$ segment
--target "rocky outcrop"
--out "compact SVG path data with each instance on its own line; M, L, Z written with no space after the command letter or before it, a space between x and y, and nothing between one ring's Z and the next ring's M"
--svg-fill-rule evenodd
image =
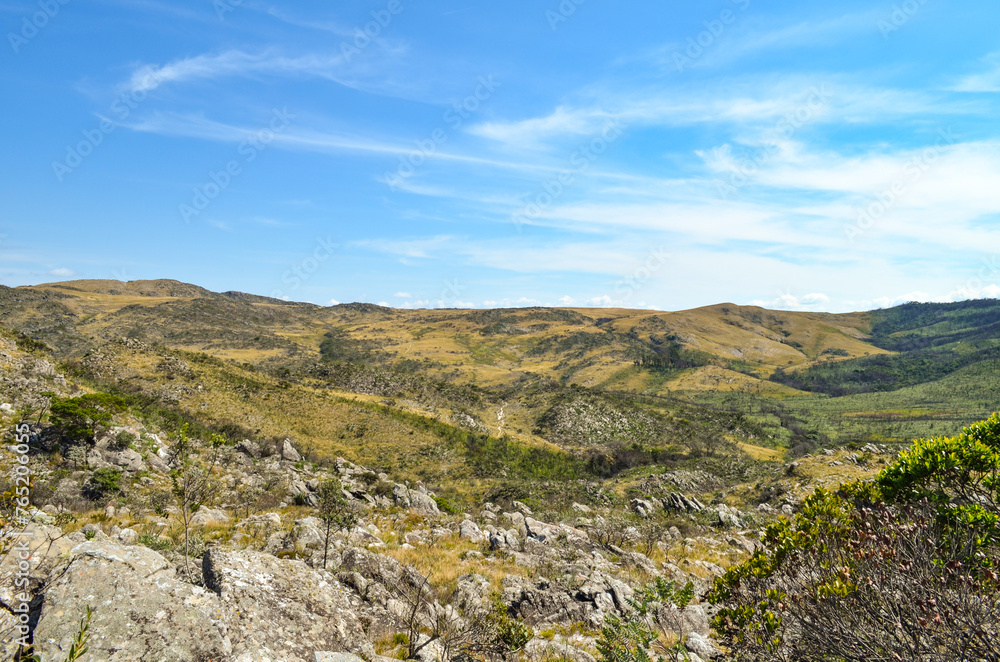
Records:
M352 603L351 594L328 572L311 569L300 561L279 559L264 553L248 551L226 552L210 549L203 558L203 573L206 586L219 596L223 620L227 625L234 661L261 662L267 660L289 662L311 662L316 651L350 651L374 654L356 617L358 602Z
M188 662L192 660L227 659L232 651L218 596L204 589L177 579L172 565L156 552L140 546L125 547L102 535L71 548L68 560L52 572L45 586L34 638L35 647L43 660L64 660L88 605L93 610L89 648L91 659L129 662L155 659L164 662Z
M430 517L435 517L441 514L436 502L430 495L425 492L418 489L411 489L404 485L400 484L395 484L392 491L393 498L395 505L405 508L422 515Z

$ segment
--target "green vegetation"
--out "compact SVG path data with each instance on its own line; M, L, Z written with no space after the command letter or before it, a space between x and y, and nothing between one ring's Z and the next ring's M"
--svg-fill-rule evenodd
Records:
M68 442L75 443L92 443L97 432L110 423L114 414L125 409L125 402L120 398L104 393L95 393L73 398L54 398L50 408L50 421Z
M994 659L1000 611L1000 443L1000 415L996 414L953 437L918 441L871 482L844 485L836 493L818 489L791 520L783 518L768 527L763 538L765 548L717 579L709 598L722 606L714 623L738 660L824 660L919 659L923 660Z
M121 484L122 474L119 469L108 467L104 467L94 471L90 478L86 487L89 495L93 500L98 500L105 497L116 495L121 492Z
M669 660L687 660L688 656L684 643L683 618L669 615L671 607L681 613L694 598L694 586L690 583L679 589L675 582L659 578L653 582L638 590L634 598L628 600L631 611L625 618L611 613L605 617L605 624L596 643L600 662L653 662L648 652L651 647L657 655L657 662Z

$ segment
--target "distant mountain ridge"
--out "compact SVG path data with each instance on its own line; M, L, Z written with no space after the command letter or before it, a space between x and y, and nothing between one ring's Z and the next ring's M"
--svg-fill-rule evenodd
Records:
M260 374L288 384L381 398L395 407L428 412L442 422L518 435L524 442L579 448L596 439L643 444L676 427L668 420L648 423L639 409L627 414L619 400L695 418L716 433L719 412L743 418L727 425L770 444L813 445L829 437L855 440L883 433L868 423L888 415L901 423L882 427L900 438L942 430L953 434L957 425L984 417L1000 398L1000 328L1000 301L984 300L945 304L907 304L890 309L842 314L782 311L726 303L680 311L574 308L443 309L403 310L359 302L322 307L233 291L218 293L174 280L122 281L69 281L17 288L0 287L0 325L48 345L57 359L77 366L105 362L102 375L119 375L103 386L176 392L177 407L195 407L198 379L160 376L154 356L218 362L221 384L236 380L247 393L260 391ZM577 410L596 418L583 427L565 426ZM256 418L252 408L227 414L227 420ZM142 346L143 356L125 355L115 348ZM593 395L581 400L574 389L586 389ZM619 419L621 433L605 426ZM505 424L493 421L503 408Z

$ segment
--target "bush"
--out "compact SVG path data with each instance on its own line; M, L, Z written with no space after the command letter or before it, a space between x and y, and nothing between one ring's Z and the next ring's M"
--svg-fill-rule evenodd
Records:
M113 449L121 451L131 447L138 439L136 434L126 431L120 431L115 437L111 444L109 444Z
M716 580L709 599L722 605L714 624L739 660L922 660L996 660L995 643L1000 635L1000 539L998 491L1000 485L1000 416L995 415L966 429L958 437L919 440L873 482L844 485L836 494L817 489L794 518L780 520L768 527L763 538L764 549Z
M445 513L451 515L456 515L462 512L456 507L443 497L434 496L433 498L440 510Z
M634 599L628 600L629 608L623 617L612 613L605 617L605 624L595 645L599 653L599 662L652 662L648 652L651 646L659 655L657 661L662 662L667 659L684 660L689 659L683 644L685 634L683 626L684 620L671 614L671 604L679 612L683 611L694 598L694 584L688 583L678 590L676 583L659 578L657 580L637 590ZM670 639L675 639L673 644L665 643Z
M106 467L95 470L91 476L85 487L88 495L93 501L104 497L115 495L121 492L121 484L122 474L120 470L114 468Z
M125 409L125 403L121 398L103 393L95 393L73 398L53 398L50 410L50 422L66 440L72 443L92 442L98 430L109 425L114 414Z

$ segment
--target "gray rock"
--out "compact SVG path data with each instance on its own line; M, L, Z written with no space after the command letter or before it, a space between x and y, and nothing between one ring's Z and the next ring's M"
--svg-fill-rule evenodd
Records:
M252 458L261 458L261 450L258 444L248 439L244 439L236 444L236 450Z
M557 537L559 530L557 526L539 521L529 517L524 517L524 524L526 528L526 532L528 536L540 542L551 542Z
M404 485L398 483L394 485L392 493L395 505L402 508L409 508L411 504L408 488Z
M206 507L200 507L191 517L190 522L191 526L203 526L228 523L231 519L229 515L224 511L220 509L214 509Z
M405 485L399 484L395 484L393 490L393 499L396 505L402 508L407 508L416 513L429 517L435 517L440 515L440 511L435 500L426 492L415 489L408 489Z
M313 526L307 523L299 523L303 520L296 521L296 526L293 532L293 536L296 542L307 548L322 548L325 539L321 528Z
M161 474L166 474L170 472L170 467L158 454L149 454L146 459L146 464L154 471Z
M641 517L646 518L653 514L655 509L651 501L637 498L631 500L630 504L631 510Z
M79 543L64 535L58 528L32 523L23 529L23 534L14 541L11 551L0 558L0 601L12 609L18 609L26 596L30 602L33 595L21 594L23 587L16 587L15 579L26 577L32 587L42 585L54 567L59 563L62 556ZM3 608L0 612L0 658L12 660L18 647L15 641L22 633L16 629L21 626L16 617ZM27 562L27 568L23 569L19 565L22 560ZM28 559L19 559L23 553Z
M710 659L721 656L722 652L708 637L696 632L691 632L688 636L685 642L685 647L703 659Z
M63 660L79 628L79 622L89 604L93 610L90 630L89 659L137 662L153 659L165 662L188 662L192 660L227 659L232 650L221 615L219 596L175 578L173 566L157 553L142 546L125 547L119 544L94 540L78 545L69 552L69 559L52 573L60 578L46 587L39 620L33 636L36 650L44 660Z
M346 651L375 654L356 615L356 603L351 602L351 593L328 572L312 570L304 562L279 559L267 554L249 551L226 553L213 548L206 552L202 563L205 585L219 595L222 611L227 622L234 655L237 659L260 660L266 657L287 662L309 662L315 659L315 651Z
M486 536L480 528L473 521L466 519L461 522L460 527L460 537L475 543L485 542Z
M130 528L124 528L117 533L115 537L124 544L130 545L135 543L139 536L138 532Z
M297 462L301 461L301 457L297 450L295 449L290 440L286 438L283 443L281 454L282 459L292 462Z
M119 452L109 452L104 455L105 459L110 463L122 469L133 472L139 472L146 468L145 464L140 453L133 449L126 449Z
M338 652L334 652L316 651L314 654L314 662L364 662L364 660L356 655L350 653Z
M523 515L528 516L533 515L532 511L527 505L522 502L518 501L513 501L512 504L515 509Z

